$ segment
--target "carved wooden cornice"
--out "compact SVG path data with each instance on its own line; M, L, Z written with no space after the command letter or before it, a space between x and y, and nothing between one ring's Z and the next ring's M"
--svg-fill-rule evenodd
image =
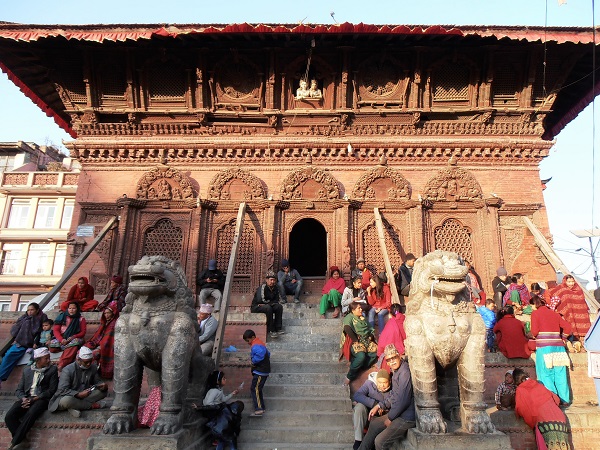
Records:
M122 208L126 206L132 208L138 209L145 208L147 204L147 200L130 198L128 197L122 197L117 199L116 203L118 207Z
M519 203L504 203L500 209L499 207L498 214L501 215L514 215L514 213L518 213L518 215L528 215L542 208L543 204L541 203L517 204Z

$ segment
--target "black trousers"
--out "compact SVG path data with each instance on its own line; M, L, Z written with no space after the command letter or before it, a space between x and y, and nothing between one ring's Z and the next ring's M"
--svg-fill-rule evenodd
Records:
M48 408L48 400L44 400L40 399L35 402L28 408L23 408L21 400L16 401L6 414L5 419L6 424L13 437L12 442L13 446L19 444L25 437L36 421Z
M266 315L267 323L267 332L280 331L282 328L282 320L283 306L277 302L272 304L263 304L252 306L251 311L253 313L263 313Z

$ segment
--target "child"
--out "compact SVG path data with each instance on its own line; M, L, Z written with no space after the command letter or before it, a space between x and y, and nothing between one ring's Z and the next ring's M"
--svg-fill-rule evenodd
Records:
M217 440L217 445L216 450L224 450L228 445L230 450L237 450L237 439L239 435L242 416L242 412L244 408L244 403L240 401L236 401L231 404L226 404L219 414L207 423L207 426L211 431L213 435Z
M265 411L265 405L262 391L265 383L270 373L270 353L263 342L257 338L253 330L246 330L243 335L243 339L251 346L251 368L253 377L251 387L251 394L255 411L249 416L254 417L262 417Z
M225 395L222 389L226 384L226 379L222 371L213 371L208 379L207 386L207 392L203 401L203 406L215 406L227 402L230 398L239 393L238 389L235 389L230 395Z
M43 347L47 347L51 340L55 338L52 330L53 324L54 326L54 321L50 319L47 319L42 322L42 329L39 334L35 337L34 344L33 348L35 349Z
M486 299L486 305L477 307L477 311L479 312L483 319L486 329L486 343L488 352L495 352L495 336L493 330L496 320L495 307L496 309L495 301L492 299Z
M498 410L506 410L513 409L515 404L515 399L516 387L514 383L513 376L513 370L508 370L505 374L505 381L499 384L495 394L495 400L496 406Z

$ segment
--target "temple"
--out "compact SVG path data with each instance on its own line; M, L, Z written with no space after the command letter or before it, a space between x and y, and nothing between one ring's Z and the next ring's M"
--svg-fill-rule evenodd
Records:
M232 288L239 300L254 290L268 269L277 268L281 258L288 258L304 277L322 278L330 265L339 265L346 276L360 255L377 268L384 268L373 214L376 206L382 212L390 261L397 267L408 252L418 255L437 249L455 251L475 266L487 290L498 266L504 265L509 273L524 272L530 280L555 280L554 272L521 219L526 216L551 241L538 167L553 145L552 138L592 100L598 86L592 86L593 30L574 28L340 25L28 25L1 23L0 28L0 68L33 101L74 138L65 144L81 165L66 268L94 237L74 237L80 225L98 232L111 216L119 216L119 222L75 274L88 277L99 296L106 291L111 274L122 273L144 254L161 254L181 262L193 288L196 273L214 258L226 270L234 233L238 204L246 201L247 211Z

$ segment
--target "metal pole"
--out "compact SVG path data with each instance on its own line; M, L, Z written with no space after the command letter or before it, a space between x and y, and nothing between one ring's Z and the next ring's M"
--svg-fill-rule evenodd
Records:
M600 288L600 281L598 277L597 265L596 264L595 253L592 242L592 238L591 236L587 239L589 239L590 249L590 253L594 270L594 279L596 283L597 288Z

